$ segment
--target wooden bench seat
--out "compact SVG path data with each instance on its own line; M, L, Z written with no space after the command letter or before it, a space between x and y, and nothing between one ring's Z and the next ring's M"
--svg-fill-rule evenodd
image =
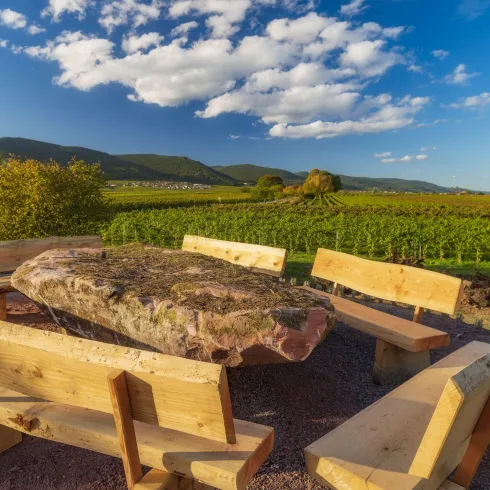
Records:
M472 342L417 375L322 438L306 448L306 459L309 473L320 481L340 490L423 490L450 489L468 486L486 447L479 446L479 451L475 451L478 440L485 439L487 444L490 438L490 343ZM486 433L477 430L486 417ZM453 483L445 480L458 467Z
M277 277L281 277L284 273L287 257L287 251L283 249L253 244L226 241L197 236L185 235L181 250L199 253L220 259L245 267L254 272L259 272Z
M430 365L430 349L449 345L450 339L446 333L420 324L424 309L428 308L450 314L454 314L460 303L463 289L462 280L434 272L396 264L380 263L325 249L319 249L317 254L311 276L334 282L333 295L308 288L309 291L329 298L336 309L339 320L351 327L377 337L373 379L376 383L383 384L404 381ZM408 321L373 309L338 296L341 285L371 296L416 306L414 321Z
M15 444L16 436L12 429L32 435L116 456L122 457L129 489L143 486L141 463L153 467L155 472L147 478L157 477L163 481L154 490L168 488L162 486L169 473L224 490L243 490L272 450L274 433L272 428L233 419L226 370L223 366L87 340L0 322L0 425L4 438L0 438L0 452Z

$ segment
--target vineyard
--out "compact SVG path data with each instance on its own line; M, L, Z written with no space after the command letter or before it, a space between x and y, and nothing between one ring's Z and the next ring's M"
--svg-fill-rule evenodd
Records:
M286 248L290 253L305 252L312 255L319 246L373 258L387 257L396 248L400 255L430 258L440 260L453 259L459 262L464 261L478 262L490 260L490 200L485 195L476 200L462 196L446 196L454 201L450 205L445 198L439 202L424 202L425 195L414 201L384 197L376 203L377 196L357 196L341 195L337 206L315 206L284 204L237 204L201 206L173 209L137 211L117 214L104 231L104 240L112 246L133 242L141 242L158 246L179 248L184 234L196 234L225 240L255 243ZM372 202L355 203L368 199Z

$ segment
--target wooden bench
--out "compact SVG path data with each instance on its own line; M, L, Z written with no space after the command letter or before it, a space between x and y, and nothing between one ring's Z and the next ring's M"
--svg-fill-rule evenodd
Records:
M379 490L463 490L469 487L490 440L490 343L472 342L417 375L331 432L305 449L308 472L318 480L338 490L374 489ZM447 477L457 468L455 475L450 482Z
M182 250L186 251L199 253L224 260L245 267L254 272L259 272L280 278L284 273L287 257L287 251L283 249L252 244L225 241L197 236L186 235L183 241Z
M31 239L8 241L0 241L0 320L6 320L6 294L15 290L10 283L11 276L15 269L25 262L50 249L64 249L89 247L98 248L102 246L101 236L82 236L80 237L53 237L38 239Z
M377 340L373 376L373 380L380 384L402 381L416 374L430 365L430 349L449 345L450 339L446 333L420 324L425 308L453 315L459 306L463 292L463 284L461 279L430 271L396 264L371 261L346 254L319 248L313 268L312 276L334 282L333 294L324 293L308 288L309 291L328 297L335 308L340 321L352 327L375 336ZM413 321L404 320L337 296L341 285L368 295L391 301L412 305L416 307Z
M142 490L182 490L199 481L209 487L230 490L244 489L273 448L273 428L233 419L226 370L223 366L81 339L0 322L0 453L20 441L20 432L122 458L129 489ZM146 476L142 475L141 464L154 468Z

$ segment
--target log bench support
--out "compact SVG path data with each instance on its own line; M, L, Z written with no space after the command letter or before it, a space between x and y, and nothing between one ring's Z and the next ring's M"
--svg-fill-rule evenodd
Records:
M377 339L376 344L375 359L373 373L373 381L380 385L396 383L409 379L430 366L430 350L419 352L411 352L389 343L381 339Z

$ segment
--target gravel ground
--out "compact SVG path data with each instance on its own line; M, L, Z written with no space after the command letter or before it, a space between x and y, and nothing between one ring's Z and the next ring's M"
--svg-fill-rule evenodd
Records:
M276 431L275 449L249 487L250 490L319 490L325 488L306 474L303 453L305 447L342 423L391 390L394 386L378 387L371 382L371 374L376 339L340 324L324 343L317 348L306 362L298 364L253 367L228 371L235 417L275 427ZM95 489L126 490L121 460L89 451L26 436L22 443L0 455L0 490L55 490L84 490ZM474 340L490 342L490 331L434 314L425 314L424 324L450 333L452 345L432 352L433 362ZM17 293L9 295L9 321L42 328L55 330L56 326L40 313L32 303ZM486 454L471 490L490 490L490 454ZM382 304L370 303L372 307L410 319L412 311Z

